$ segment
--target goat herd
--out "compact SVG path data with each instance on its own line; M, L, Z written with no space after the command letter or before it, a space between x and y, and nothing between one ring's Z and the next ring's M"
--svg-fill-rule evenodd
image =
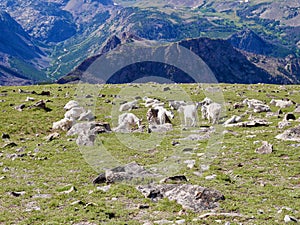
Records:
M222 105L218 103L214 102L209 98L206 97L203 101L195 103L190 103L183 101L179 101L175 100L169 101L169 108L172 110L169 110L164 107L165 103L153 98L145 97L144 96L142 105L149 109L146 114L146 117L149 124L149 128L154 127L160 127L159 131L160 130L169 130L172 125L172 120L175 115L173 111L178 111L178 113L182 114L184 119L184 125L194 127L197 123L197 111L201 107L202 119L207 119L210 123L214 124L218 123L221 113L222 109ZM118 116L118 126L112 129L116 132L127 132L133 130L133 128L138 127L138 129L143 129L142 120L134 114L130 112L126 112ZM133 101L124 103L125 104L120 105L119 112L129 111L138 108L138 100Z

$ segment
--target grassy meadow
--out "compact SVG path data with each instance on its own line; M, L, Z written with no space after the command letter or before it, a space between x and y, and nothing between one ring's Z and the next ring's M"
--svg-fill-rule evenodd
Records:
M300 85L285 86L258 84L252 85L223 84L202 86L197 84L160 85L152 83L151 84L111 85L102 85L89 87L82 91L78 85L41 85L21 87L0 87L0 158L0 224L143 224L147 222L152 224L163 219L174 222L184 220L184 224L248 224L284 224L285 214L300 219L300 143L278 140L274 137L290 127L280 129L276 126L283 118L283 114L266 118L266 113L254 113L246 107L234 109L233 104L237 102L241 103L246 98L253 98L261 100L268 104L272 98L279 99L288 98L300 104ZM219 202L219 207L214 209L215 215L199 218L203 214L211 211L197 213L187 210L183 210L181 204L165 199L155 202L145 198L141 193L137 191L134 184L126 183L113 183L106 192L101 189L102 185L93 185L92 181L100 173L91 166L75 142L76 137L66 136L66 132L59 131L60 137L48 142L45 137L52 133L52 123L64 117L64 105L71 100L76 100L82 93L91 95L85 99L86 107L93 109L97 121L108 122L115 127L119 104L126 100L136 99L141 103L144 96L155 97L166 103L175 97L181 100L202 101L206 95L217 96L208 90L218 90L226 109L220 123L234 115L244 115L242 121L247 121L249 116L266 119L272 123L266 127L241 127L223 128L221 124L214 127L222 129L222 135L213 140L187 141L179 140L180 145L173 146L172 142L196 132L201 128L211 126L207 121L202 119L200 109L197 127L187 128L183 126L180 115L176 111L172 130L160 136L158 142L148 146L138 145L132 148L126 141L126 135L130 135L140 140L147 140L151 135L146 132L129 134L104 133L99 135L97 140L121 163L129 163L134 161L144 166L161 163L162 168L164 159L177 154L182 154L183 149L192 149L186 158L196 160L196 165L190 169L184 164L178 166L173 175L185 175L188 179L188 183L216 189L223 193L225 200ZM254 150L262 145L261 141L267 141L272 144L274 149L271 154L258 154ZM140 108L131 111L143 120L143 124L147 126L146 119L147 109L140 104ZM50 111L31 106L43 99ZM219 148L211 154L208 160L205 155L215 143ZM199 170L200 164L209 162L210 168L205 171ZM283 113L295 111L295 106L282 109ZM25 107L21 112L14 108L22 103ZM43 91L51 91L49 96L39 95ZM299 125L299 121L292 121L291 127ZM272 112L277 112L279 108L271 105ZM33 97L35 101L25 101L27 97ZM220 213L238 213L230 216ZM206 179L213 174L215 179Z

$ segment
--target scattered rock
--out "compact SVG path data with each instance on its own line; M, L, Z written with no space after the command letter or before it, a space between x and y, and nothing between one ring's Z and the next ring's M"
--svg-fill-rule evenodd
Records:
M181 175L176 175L178 176L173 176L165 178L160 181L160 183L179 183L186 182L188 181L186 177L187 176Z
M10 168L8 167L5 167L1 170L5 173L10 171Z
M175 224L180 224L178 225L185 224L186 224L186 220L182 219L183 220L179 220L175 221Z
M223 195L218 191L210 189L196 185L184 184L162 184L160 185L151 185L139 186L135 187L147 198L151 198L153 200L158 200L165 197L172 201L173 200L182 205L183 208L191 210L195 212L200 212L204 210L212 209L218 206L217 202L225 199L224 195Z
M11 142L6 144L1 148L10 148L18 146L15 142Z
M163 124L153 125L154 124L149 125L148 132L148 133L157 132L166 132L172 130L173 128L172 124L168 123Z
M133 162L123 166L119 166L115 168L108 170L105 171L105 173L102 173L92 181L95 184L106 183L110 184L111 183L122 182L122 181L143 180L147 179L152 180L160 175L158 175L150 172L143 167L139 165L135 162Z
M25 210L26 212L35 211L40 211L41 209L37 204L37 202L36 202L32 201L34 202L29 202L25 205L26 209Z
M95 118L93 114L89 109L88 111L81 113L78 119L80 121L91 121L95 119L93 118Z
M195 149L191 148L185 148L184 147L183 152L191 152Z
M105 186L97 187L96 189L99 191L108 192L111 187L111 185L107 185Z
M15 107L15 109L19 111L23 111L23 109L27 106L25 104L21 104Z
M85 203L81 200L77 200L73 202L69 205L85 205Z
M295 120L296 120L296 118L294 114L292 113L288 113L284 115L284 121Z
M233 124L228 124L224 126L227 127L253 127L268 126L272 123L262 119L256 119L256 120L241 122Z
M46 96L50 96L51 95L50 91L43 91L37 95Z
M24 195L27 193L24 191L17 192L13 191L12 193L11 191L11 195L15 197L20 197L18 196Z
M60 136L60 134L56 132L53 133L45 137L46 141L51 141L55 139L58 139Z
M300 106L298 106L294 111L294 113L300 113Z
M287 121L281 121L279 122L278 123L278 127L279 129L283 129L283 128L291 125L291 122Z
M162 225L167 224L173 224L173 221L171 221L163 219L164 220L160 220L154 221L154 224Z
M50 194L37 194L32 196L33 199L37 198L48 199L52 198L52 195Z
M208 133L207 133L203 135L195 134L191 134L188 136L184 138L178 139L180 140L184 140L197 141L206 140L210 138L210 134Z
M25 101L27 102L31 101L35 101L35 98L29 97L27 97Z
M18 89L18 92L21 93L30 93L30 91L26 91L21 89Z
M45 101L41 100L35 103L35 104L30 107L30 108L34 108L33 107L42 109L48 112L52 110L51 109L47 107L46 108L46 104Z
M268 154L272 153L273 149L273 145L268 143L267 141L263 141L262 143L263 145L255 150L256 153L263 154Z
M196 162L195 160L185 160L184 163L188 165L186 166L190 169L191 169L195 166Z
M73 186L71 186L70 189L66 190L67 191L63 191L60 193L67 194L68 194L72 192L76 192L78 190Z
M212 180L216 178L218 176L215 174L207 176L204 178L207 180Z
M141 209L147 209L151 207L148 205L146 205L142 204L144 205L139 205L138 208Z
M78 135L78 137L76 141L77 145L82 146L93 146L96 138L96 134L102 133L109 132L111 131L110 126L108 123L104 123L96 122L92 121L94 122L88 122L78 123L72 126L72 128L67 132L67 136Z
M2 133L2 134L1 138L4 139L10 139L10 135L5 133Z
M281 134L277 135L275 138L282 140L289 141L296 141L300 142L300 126L296 126L298 127L291 128L285 131Z
M172 146L176 146L180 145L180 142L174 140L171 142Z
M239 116L234 115L223 123L225 124L223 125L226 125L240 122L241 121L241 117Z
M287 215L285 215L284 220L285 223L293 222L297 223L299 221L297 219L291 216Z

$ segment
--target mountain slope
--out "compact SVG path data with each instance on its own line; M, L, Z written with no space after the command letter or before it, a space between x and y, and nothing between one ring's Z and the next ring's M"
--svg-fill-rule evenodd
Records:
M0 52L16 57L19 57L25 59L31 59L40 57L42 55L42 51L37 47L35 46L30 37L16 21L7 13L3 11L0 11L0 29L2 33L0 37Z
M255 65L241 52L235 49L227 40L203 38L198 38L178 42L178 44L190 50L200 57L212 71L218 82L231 83L290 83L296 81L280 74L277 76L273 76L265 69ZM112 83L125 83L134 81L147 76L160 76L178 83L195 82L184 72L174 66L164 64L159 61L155 62L144 61L129 65L119 70L108 79L104 79L105 82ZM116 54L120 53L120 55L124 54L123 50L116 49L118 46L127 44L125 39L122 44L118 37L114 36L109 40L118 40L116 41L108 41L102 54L87 59L73 71L64 77L58 80L58 83L64 83L82 79L85 73L92 64L95 61L109 50L115 49ZM167 53L164 57L168 57Z
M45 56L42 50L36 45L32 39L16 21L7 13L3 11L0 11L0 30L3 32L0 37L0 85L31 84L37 82L45 81L46 77L44 73L40 71L41 68L44 61Z
M174 43L189 39L207 38L218 39L230 39L232 45L237 49L241 50L242 55L246 52L276 59L268 67L274 64L275 68L269 68L263 65L256 65L255 60L250 61L258 67L266 71L273 76L280 75L293 82L299 77L298 70L288 70L277 73L277 67L286 67L282 64L287 56L292 55L296 58L300 56L299 17L300 2L295 0L283 1L259 0L244 1L186 0L181 1L175 0L170 1L162 0L149 1L145 0L91 0L87 1L75 0L40 0L32 1L14 0L1 0L0 5L0 10L6 11L17 24L21 33L15 35L11 25L3 23L7 34L0 37L7 39L0 41L1 48L0 53L0 64L13 71L34 81L49 79L55 80L71 72L88 58L99 55L107 40L114 35L120 36L125 32L153 41ZM10 47L6 43L13 43ZM249 82L248 76L244 79Z

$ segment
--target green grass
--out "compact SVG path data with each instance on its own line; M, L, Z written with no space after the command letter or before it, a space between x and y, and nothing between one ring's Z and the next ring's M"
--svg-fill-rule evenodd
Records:
M210 169L199 176L195 175L200 165L205 162L201 154L207 151L207 141L180 141L181 145L175 147L171 144L173 140L189 135L191 130L182 130L178 113L175 113L174 130L166 133L158 143L150 144L147 148L143 146L133 148L125 144L113 133L98 135L99 140L113 156L122 163L128 163L134 161L146 166L158 164L164 165L164 159L177 154L187 158L196 160L196 167L189 169L182 162L174 173L187 175L189 183L216 189L226 195L216 212L238 212L246 217L237 217L213 216L194 222L201 213L182 212L182 207L175 202L166 199L153 203L136 190L134 185L129 183L112 184L107 193L99 190L91 182L99 174L88 163L71 137L67 137L64 132L60 132L60 138L49 142L45 142L45 137L51 133L52 123L63 118L64 113L63 106L70 100L76 99L77 85L41 85L24 87L0 87L0 109L0 133L9 133L10 141L0 140L0 224L72 224L82 222L88 222L98 224L142 224L146 221L155 221L165 219L173 221L185 219L187 224L220 224L215 220L221 220L223 225L227 220L234 224L284 224L283 219L286 214L300 218L299 161L299 147L293 147L294 142L282 142L273 137L282 132L275 126L283 118L272 117L267 119L272 123L269 127L255 128L230 128L236 135L229 133L219 140L221 148L210 161ZM184 91L191 100L200 102L205 96L203 92L196 84L182 84L178 90L172 89L174 93L162 92L163 86L148 84L148 86L104 85L92 92L95 98L87 100L95 105L97 120L111 123L112 110L118 109L118 105L112 105L111 102L120 103L123 98L131 99L139 93L143 96L153 97L158 96L165 102L172 97L182 98L180 90ZM300 102L300 86L252 85L234 85L220 84L227 107L226 118L232 115L245 113L248 108L234 109L229 103L241 102L245 98L255 98L270 103L270 94L278 99L287 97L296 102ZM46 105L52 110L48 112L40 109L28 108L35 102L25 102L27 95L39 100L52 100ZM274 146L274 152L267 155L258 155L254 150L261 145L260 140L266 140ZM18 88L39 93L44 90L52 92L50 97L33 94L19 94ZM146 126L146 108L142 107L131 111L143 119ZM146 133L134 134L134 137L142 141L151 137ZM13 107L23 103L27 106L21 113ZM181 153L184 147L189 147L194 150L188 155ZM24 195L15 198L10 192L26 191ZM18 146L1 148L9 142L15 142ZM210 125L200 117L198 125ZM218 176L212 180L206 180L205 177L214 174ZM284 207L290 207L293 211L284 210L277 212ZM253 115L264 119L265 113ZM96 97L95 93L104 94L104 98ZM292 107L282 110L286 112L294 111ZM139 205L148 205L146 209L139 209ZM272 106L272 111L277 111L278 107ZM300 122L292 122L293 127ZM115 98L115 95L120 95L121 99ZM74 190L66 194L73 186ZM124 137L129 134L119 134Z

